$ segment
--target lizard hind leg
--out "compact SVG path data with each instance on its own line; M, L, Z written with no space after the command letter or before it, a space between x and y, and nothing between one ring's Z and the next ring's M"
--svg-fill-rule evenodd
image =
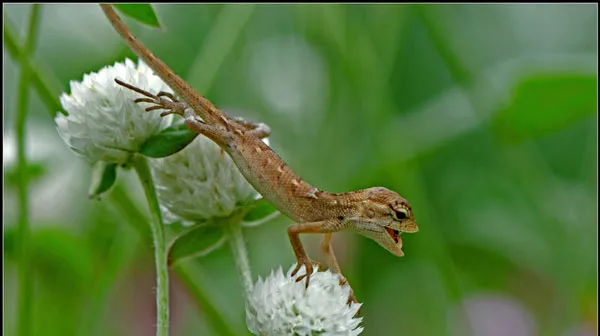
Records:
M339 282L340 286L348 285L350 289L348 300L348 305L352 302L359 303L355 296L352 288L345 277L343 275L332 248L331 243L332 233L325 233L321 244L321 248L323 252L326 256L328 265L334 274L339 274L340 280Z
M163 97L164 96L168 97L171 101L175 102L179 102L178 101L175 96L171 93L169 92L161 91L155 96L159 97Z
M231 133L216 126L211 125L206 123L197 117L195 116L187 116L184 122L185 126L190 130L197 133L204 135L222 147L227 147L231 144L232 138Z
M116 83L126 88L143 95L147 98L138 98L134 100L134 103L148 103L152 105L144 109L148 112L161 109L166 110L159 115L163 117L170 114L177 114L185 117L185 113L188 105L183 102L178 101L173 94L162 91L155 95L149 92L115 78ZM165 96L170 99L163 98Z
M260 139L267 137L271 134L271 130L266 124L262 123L257 123L249 121L243 119L238 117L233 117L235 118L231 118L231 121L240 126L244 129Z
M327 263L333 273L341 274L341 270L334 253L331 244L332 233L325 233L322 240L321 245L321 250L325 255L327 259Z

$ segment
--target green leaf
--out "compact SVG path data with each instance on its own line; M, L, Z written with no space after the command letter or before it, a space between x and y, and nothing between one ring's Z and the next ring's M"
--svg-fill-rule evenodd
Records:
M255 201L253 204L249 205L252 208L245 215L242 220L245 222L250 222L257 221L278 210L270 203L266 200L261 198L261 199Z
M150 4L114 4L113 6L125 15L137 20L142 23L152 27L160 27L158 19L154 10Z
M538 74L527 77L514 88L512 100L509 105L498 114L492 125L492 129L500 138L514 142L542 136L565 127L589 115L596 113L597 109L597 77L593 75L573 74Z
M142 146L140 153L153 158L160 158L169 156L181 150L194 140L198 133L195 133L187 129L183 123L181 123L165 129L159 133L147 140Z
M209 223L196 225L188 229L177 236L170 245L167 253L169 266L175 264L177 261L187 257L201 256L211 251L219 246L223 241L224 234L223 231L219 225L220 221L216 220Z
M89 190L89 198L98 198L102 194L110 189L114 184L116 180L116 172L117 164L113 163L107 163L103 161L98 161L94 166L92 174L92 179Z

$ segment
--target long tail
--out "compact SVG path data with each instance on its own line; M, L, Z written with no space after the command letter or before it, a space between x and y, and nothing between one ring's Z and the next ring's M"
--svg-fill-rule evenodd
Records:
M107 4L100 4L106 16L115 29L126 43L133 51L139 57L170 87L198 114L202 117L205 122L215 125L222 124L227 119L225 115L209 101L196 92L191 86L180 77L163 62L159 59L144 45L136 39L111 6Z

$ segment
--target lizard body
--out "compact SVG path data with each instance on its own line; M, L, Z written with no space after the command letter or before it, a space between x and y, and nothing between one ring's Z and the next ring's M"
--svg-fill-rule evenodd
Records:
M328 263L334 272L342 274L330 246L331 233L346 229L355 231L374 240L389 251L398 256L403 256L400 232L417 232L418 228L408 201L396 193L383 187L375 187L357 191L336 194L319 190L303 180L269 147L260 139L269 135L270 131L266 125L247 122L229 117L198 93L134 37L109 5L102 4L102 8L110 22L134 52L184 100L179 102L173 95L166 93L159 93L155 95L117 80L118 83L147 97L135 101L154 104L147 111L158 109L167 110L160 115L175 113L184 117L186 127L193 131L207 136L227 152L248 182L267 200L271 203L282 213L297 223L288 228L289 238L298 263L293 275L299 271L304 264L307 274L297 277L298 282L305 278L308 286L313 263L307 256L298 235L302 233L324 233L322 248L328 257ZM351 293L351 300L355 299Z

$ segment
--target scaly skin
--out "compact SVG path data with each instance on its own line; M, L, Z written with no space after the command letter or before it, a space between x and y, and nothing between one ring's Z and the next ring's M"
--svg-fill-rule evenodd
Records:
M255 124L232 118L221 111L194 90L133 36L111 7L103 4L102 7L108 19L130 47L153 71L185 101L178 101L174 96L167 93L152 94L117 80L118 83L147 97L135 100L139 103L145 102L153 105L145 110L165 109L161 116L173 113L184 117L186 126L191 130L209 137L229 154L245 178L264 198L270 202L281 212L297 223L288 227L288 234L298 264L292 275L298 272L303 264L306 268L306 274L298 277L298 281L305 279L308 288L313 262L307 257L299 237L299 233L324 233L322 248L328 258L328 264L334 272L342 274L330 245L331 233L347 229L355 231L376 241L390 252L398 256L403 256L400 233L405 232L413 233L419 231L408 201L396 193L383 187L375 187L357 191L337 194L321 191L298 177L284 161L260 139L269 135L270 131L264 124ZM356 301L352 291L349 300ZM341 282L346 284L346 279L341 275Z

